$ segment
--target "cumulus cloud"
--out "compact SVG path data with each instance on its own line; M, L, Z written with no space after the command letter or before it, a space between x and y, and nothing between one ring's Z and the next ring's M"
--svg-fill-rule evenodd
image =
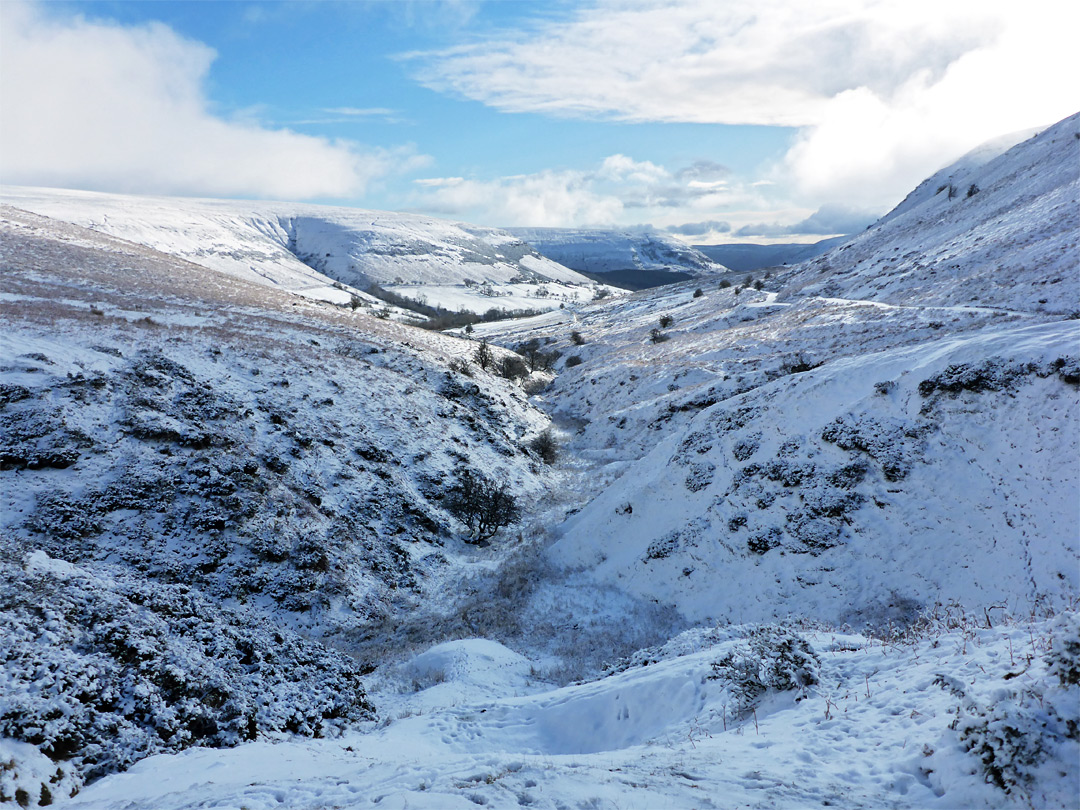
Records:
M725 221L709 220L706 221L667 226L664 230L670 233L686 236L703 236L713 233L729 233L732 229L731 224Z
M204 86L215 52L204 44L182 37L164 24L128 26L79 18L60 19L47 15L49 9L22 2L0 2L0 93L5 107L0 123L0 174L10 183L149 193L273 197L289 199L356 196L377 178L426 163L413 149L366 150L353 143L308 136L243 120L229 120L213 113Z
M416 207L446 215L496 224L541 227L627 227L627 218L639 219L659 213L666 221L685 209L710 213L713 206L731 201L741 193L728 188L727 181L702 181L695 178L715 175L718 165L699 160L689 167L672 171L661 165L618 154L606 158L593 168L582 170L545 171L486 180L469 179L461 177L433 177L414 180ZM714 221L699 223L719 232L731 229L728 223ZM714 166L707 172L701 167Z
M539 227L570 226L601 226L613 224L619 220L624 208L623 202L616 195L597 190L594 174L575 171L546 171L533 174L507 177L487 181L461 178L427 178L414 181L422 191L416 198L423 210L469 220L506 225L525 225Z
M540 20L531 27L436 53L411 54L418 77L429 87L475 99L501 110L616 120L776 125L800 127L799 138L775 174L776 183L816 200L887 207L940 166L987 139L1010 131L1052 123L1080 108L1080 84L1071 81L1075 31L1080 29L1080 6L1051 0L954 0L944 3L933 0L731 0L707 4L696 0L597 0L565 21Z

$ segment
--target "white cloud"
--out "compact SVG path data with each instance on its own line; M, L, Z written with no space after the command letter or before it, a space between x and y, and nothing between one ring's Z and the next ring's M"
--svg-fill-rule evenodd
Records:
M615 154L604 159L597 174L599 178L619 182L626 181L647 184L668 180L671 176L667 170L649 161L636 161L622 154Z
M326 108L324 112L341 115L356 117L379 117L395 115L398 111L388 108L379 107L369 108L343 107L337 107L333 108Z
M1062 3L1055 14L1046 14L1042 3L1019 4L996 39L957 58L939 76L923 72L913 75L886 100L863 88L847 91L830 100L816 126L806 129L785 158L783 170L801 192L820 200L843 200L853 205L876 206L895 203L920 180L990 138L1030 127L1052 124L1080 109L1080 84L1074 80L1075 31L1080 30L1080 6Z
M817 122L828 100L841 92L865 86L880 95L890 95L910 75L925 70L938 73L954 60L993 35L1000 23L994 0L933 3L923 0L819 0L812 5L798 0L728 0L720 4L696 0L598 0L566 22L541 23L535 28L432 54L412 54L421 61L420 76L432 87L454 91L507 111L606 116L624 120L803 126Z
M736 237L749 237L762 236L769 237L792 236L826 236L858 233L874 222L878 217L867 212L840 205L827 205L798 222L784 224L778 221L767 223L749 223L737 229L734 233Z
M505 111L637 121L799 126L798 140L772 179L781 187L815 204L839 202L882 208L892 204L928 174L984 140L1015 130L1052 123L1080 108L1080 84L1074 80L1075 31L1080 30L1080 5L1050 0L821 0L810 4L800 0L597 0L565 22L538 21L530 30L502 32L483 41L436 53L412 54L420 79L430 87L475 99Z
M394 150L363 150L355 143L312 137L243 120L228 120L212 113L203 87L215 52L204 44L185 39L163 24L131 26L85 20L50 18L47 8L5 0L0 6L0 93L5 107L0 123L0 174L7 183L62 186L130 192L273 197L289 199L355 196L378 178L425 163L409 148Z
M667 226L664 230L669 233L687 237L729 233L733 229L728 221L707 220L709 221L686 223Z
M574 171L545 171L534 174L506 177L488 181L459 178L431 178L413 181L425 190L416 198L424 210L464 219L497 225L560 226L596 226L609 225L619 221L624 209L623 202L614 194L597 189L594 174Z
M653 218L665 225L684 223L687 212L715 213L714 209L736 203L760 203L760 195L724 181L705 182L696 178L717 175L717 165L699 161L676 172L654 163L616 154L603 159L596 167L584 170L545 171L486 180L447 176L414 180L416 208L494 225L515 225L539 227L628 227Z

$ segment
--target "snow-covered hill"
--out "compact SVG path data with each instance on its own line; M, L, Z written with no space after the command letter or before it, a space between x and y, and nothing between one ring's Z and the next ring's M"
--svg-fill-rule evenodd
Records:
M1080 263L1080 118L1078 113L1002 153L998 142L977 150L922 182L904 201L869 230L793 272L785 280L782 301L806 294L872 300L891 304L972 305L1065 315L1079 310L1075 286Z
M690 278L707 277L728 270L696 249L673 237L655 232L546 228L508 228L510 232L548 258L577 271L606 279L631 289L638 289L672 283Z
M468 544L467 516L454 495L466 479L499 489L528 514L554 474L528 446L549 422L515 383L473 366L474 344L225 276L130 242L14 209L2 209L4 339L0 344L0 565L4 569L0 591L0 735L33 743L59 763L66 785L122 768L149 754L200 745L228 745L279 731L319 736L372 715L359 679L374 663L342 653L423 605L441 604L469 567L490 565L491 552Z
M554 558L594 570L600 580L677 607L695 621L763 621L796 615L866 626L904 620L936 603L960 602L974 609L1002 603L1019 612L1068 605L1080 591L1080 397L1080 321L1068 318L1080 296L1075 260L1078 170L1075 116L973 169L981 191L962 201L932 198L886 218L865 235L780 277L761 277L749 288L680 284L659 294L641 293L613 303L486 330L507 345L531 336L549 337L582 362L564 370L546 397L557 420L576 432L574 446L604 466L594 479L605 491L562 527ZM949 270L932 266L945 254L953 258Z
M506 310L557 308L561 303L590 299L596 294L597 283L548 259L505 231L415 215L301 204L145 197L7 186L0 190L0 200L13 206L115 236L242 279L340 303L349 302L351 294L360 293L368 303L379 303L363 294L373 283L408 298L456 311L461 308L482 314L491 308Z

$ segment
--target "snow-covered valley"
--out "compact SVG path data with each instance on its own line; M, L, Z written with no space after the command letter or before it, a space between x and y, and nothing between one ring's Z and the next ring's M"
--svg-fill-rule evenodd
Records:
M1074 807L1080 794L1080 256L1080 118L1075 116L1008 150L985 150L930 178L869 231L800 266L738 278L708 273L678 284L593 301L597 285L515 243L479 262L501 237L473 228L467 254L456 224L427 221L412 250L356 252L360 221L263 206L239 226L238 204L5 189L3 215L2 463L0 801L26 806L186 808L533 807L543 808ZM353 271L392 289L445 289L446 303L473 283L567 286L566 300L529 319L474 324L471 336L422 330L348 301L363 288ZM497 491L514 505L484 541L466 496ZM325 255L303 264L304 238ZM408 218L381 213L400 233Z

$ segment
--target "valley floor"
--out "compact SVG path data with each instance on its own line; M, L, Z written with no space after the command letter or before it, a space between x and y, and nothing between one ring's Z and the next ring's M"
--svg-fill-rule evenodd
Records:
M625 670L591 682L550 689L532 679L529 660L493 642L476 639L445 643L413 660L372 695L386 717L377 727L331 740L257 742L229 750L193 750L177 755L153 757L88 787L67 806L105 808L427 808L518 807L543 808L888 808L1067 807L1080 793L1077 742L1060 737L1043 765L1028 773L1005 771L1011 794L989 784L978 759L962 750L960 734L982 741L979 723L1012 725L1027 734L1053 721L1056 709L1075 715L1077 688L1060 689L1046 671L1047 648L1077 631L1062 619L987 628L961 616L945 617L919 638L892 642L823 630L802 631L815 658L816 684L770 696L748 715L740 716L730 682L714 678L715 663L741 650L750 627L689 630Z

